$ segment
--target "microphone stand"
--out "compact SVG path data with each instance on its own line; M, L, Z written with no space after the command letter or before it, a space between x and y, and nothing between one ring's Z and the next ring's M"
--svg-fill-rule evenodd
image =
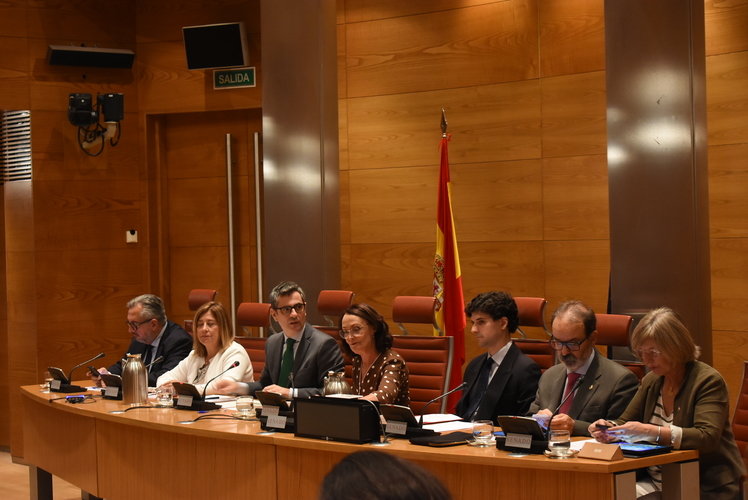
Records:
M383 422L384 420L382 415L379 409L377 404L370 400L362 399L362 400L367 402L373 406L377 414L382 435L378 443L371 443L375 446L387 446L391 444L389 437L386 433L386 430Z
M232 363L233 364L212 378L205 384L201 397L201 401L205 401L206 392L209 385L211 383L215 380L223 375L230 370L240 365L240 361L236 361Z
M67 382L62 381L59 389L55 390L50 389L53 392L69 393L80 392L85 392L86 388L72 384L72 375L75 370L80 367L91 362L106 356L105 353L102 352L92 358L81 363L73 367L70 371L67 376Z
M433 399L429 401L423 406L421 410L421 414L419 420L419 426L423 427L423 416L427 407L434 402L444 398L459 390L464 389L467 385L466 381L462 383L449 391L445 393L440 395Z

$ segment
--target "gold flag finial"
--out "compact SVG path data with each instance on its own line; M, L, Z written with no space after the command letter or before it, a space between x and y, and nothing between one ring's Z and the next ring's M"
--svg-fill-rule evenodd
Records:
M447 128L448 124L447 122L444 108L442 106L441 111L441 125L442 137L446 137L447 135Z

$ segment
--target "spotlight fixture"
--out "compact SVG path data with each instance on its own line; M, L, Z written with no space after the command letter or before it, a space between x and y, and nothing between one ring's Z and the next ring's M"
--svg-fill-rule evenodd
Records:
M98 94L96 98L95 107L91 94L79 93L69 94L68 118L71 124L78 127L78 143L82 151L90 156L97 156L102 153L107 139L112 147L118 144L121 134L120 121L124 119L124 95L120 93ZM104 124L99 122L103 116Z

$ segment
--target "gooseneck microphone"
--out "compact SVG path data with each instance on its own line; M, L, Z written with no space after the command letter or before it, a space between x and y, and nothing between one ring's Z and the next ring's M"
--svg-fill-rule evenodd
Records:
M421 410L421 414L419 420L419 425L422 426L423 424L423 416L425 412L429 405L437 401L446 397L459 390L464 389L467 385L466 381L461 383L461 384L452 389L445 393L440 395L433 399L429 401L423 406Z
M205 385L202 393L201 400L204 401L205 399L207 389L210 383L223 375L230 370L240 365L240 361L234 361L231 366L230 366L214 377L208 381Z
M554 417L558 414L560 409L564 404L577 390L585 376L580 376L572 387L572 388L561 401L552 414L548 421L548 427L546 430L546 438L549 436L551 428L551 424Z
M106 353L102 352L92 358L77 365L72 368L69 373L67 378L68 378L69 383L72 383L72 375L74 371L75 370L80 367L98 359L105 357L105 354Z
M145 366L145 367L147 371L150 367L156 363L161 362L164 358L164 356L163 355L158 357Z

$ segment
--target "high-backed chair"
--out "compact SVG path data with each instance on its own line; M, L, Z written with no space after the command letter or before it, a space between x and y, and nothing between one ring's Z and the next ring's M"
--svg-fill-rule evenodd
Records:
M748 361L744 361L742 381L735 408L732 421L732 428L737 445L747 469L748 467ZM745 475L741 484L741 490L745 493Z
M318 296L317 303L317 310L325 319L328 323L328 325L337 329L338 321L343 312L352 304L355 293L347 290L321 290Z
M544 336L548 336L544 314L547 303L546 298L536 297L514 297L515 303L517 304L519 320L519 326L517 330L523 338L528 337L521 327L538 327L542 329Z
M270 330L270 314L271 304L244 302L238 306L236 315L237 331L241 327L255 327ZM259 380L265 364L265 347L266 337L244 337L237 336L235 340L244 347L252 363L255 380Z
M398 296L394 298L392 308L392 318L398 325L404 334L408 336L408 332L402 323L409 323L430 324L441 334L443 333L436 323L435 318L435 314L436 298L429 296Z
M608 347L607 352L607 358L613 359L612 346L629 347L629 336L633 320L632 316L620 314L596 314L597 330L598 336L597 341L597 345ZM625 360L615 360L628 368L640 379L645 375L645 366L640 362Z
M191 289L188 295L188 307L190 311L195 311L204 304L215 300L218 291L214 289ZM193 320L191 319L184 320L184 328L188 333L192 334Z
M444 393L448 390L449 379L452 367L453 338L449 336L427 336L393 335L393 349L404 358L409 371L410 406L415 414L420 414L426 402ZM433 403L427 410L431 413L445 413L447 398L443 398L441 401Z
M556 361L556 356L555 352L546 339L549 335L546 326L544 314L547 303L546 298L534 297L513 297L518 308L519 324L517 330L522 338L516 338L512 340L523 353L535 361L540 367L542 372L554 365ZM542 329L543 339L534 339L528 338L522 327L536 327Z

